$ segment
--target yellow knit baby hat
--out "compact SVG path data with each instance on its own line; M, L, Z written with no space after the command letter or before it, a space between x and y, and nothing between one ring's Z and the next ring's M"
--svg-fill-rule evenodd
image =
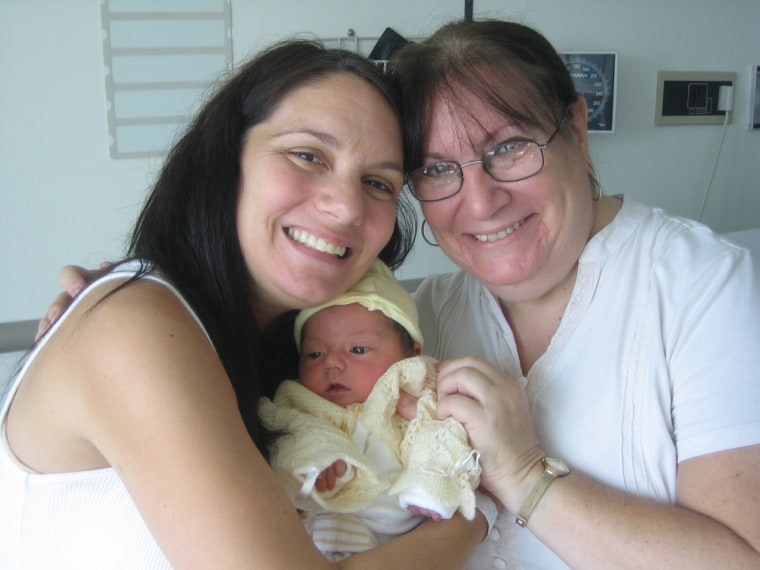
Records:
M382 312L389 318L400 324L410 335L414 341L418 342L422 346L423 341L418 321L418 312L412 296L404 289L388 267L381 260L376 260L362 278L345 292L325 303L315 307L301 310L295 320L294 332L296 343L300 351L301 343L302 329L307 320L316 313L331 306L338 306L358 303L372 311L378 310Z

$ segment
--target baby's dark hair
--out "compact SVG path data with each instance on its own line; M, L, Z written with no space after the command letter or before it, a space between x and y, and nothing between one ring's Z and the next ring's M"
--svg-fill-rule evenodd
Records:
M409 356L413 356L415 349L415 342L409 332L399 323L391 319L394 327L399 334L402 345L405 353Z

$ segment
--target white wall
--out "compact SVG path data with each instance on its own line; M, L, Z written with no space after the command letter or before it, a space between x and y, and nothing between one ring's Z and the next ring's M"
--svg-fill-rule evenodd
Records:
M4 278L0 282L0 322L38 318L59 290L54 278L59 267L67 263L91 265L121 256L125 236L155 171L157 161L109 158L98 0L0 0L0 258ZM595 135L590 144L607 193L625 193L680 215L697 217L720 137L721 126L654 126L656 75L658 70L736 71L734 123L729 127L704 220L722 232L760 226L760 132L748 131L749 66L760 63L760 3L756 0L729 0L721 11L709 0L643 0L621 3L604 0L475 0L475 16L513 17L538 28L560 49L617 50L620 54L620 81L616 135ZM463 15L462 0L386 0L381 4L351 0L232 0L233 46L236 62L273 40L302 31L328 37L344 36L351 27L361 36L377 37L388 25L406 37L425 36L446 19ZM419 252L400 273L403 278L451 268L440 255Z

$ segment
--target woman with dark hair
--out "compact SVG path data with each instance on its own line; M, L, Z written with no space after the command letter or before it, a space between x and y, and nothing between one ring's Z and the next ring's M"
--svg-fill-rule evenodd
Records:
M462 421L481 456L482 482L505 506L494 531L471 563L473 568L589 568L760 567L760 381L760 274L747 250L733 245L697 222L675 218L624 196L605 196L588 150L586 101L578 95L562 59L542 35L526 26L501 20L447 24L427 40L401 49L394 64L402 89L409 188L419 201L435 242L462 270L459 274L429 277L416 292L423 337L432 356L450 360L439 367L439 413Z
M262 453L264 436L255 418L257 398L270 392L271 382L293 374L279 366L278 322L290 321L291 311L323 303L356 282L378 256L391 266L401 263L410 248L412 219L400 198L404 177L398 101L392 86L374 66L360 56L295 40L268 49L239 70L206 105L171 152L133 231L127 258L87 287L26 357L0 401L0 486L0 567L5 568L330 568L315 548ZM344 562L345 567L461 567L486 529L482 518L471 524L456 519L446 526L426 524L410 534Z

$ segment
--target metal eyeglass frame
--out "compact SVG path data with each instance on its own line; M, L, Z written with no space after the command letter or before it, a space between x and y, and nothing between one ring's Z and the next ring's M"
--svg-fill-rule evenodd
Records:
M485 153L481 159L470 161L460 164L455 161L443 160L424 165L410 172L406 177L405 183L414 197L421 202L435 202L444 200L454 196L460 192L463 186L464 177L463 168L472 165L479 164L483 164L484 171L493 179L500 182L516 182L528 179L536 175L543 170L545 161L544 154L544 150L549 147L556 138L567 118L569 109L567 109L564 114L562 119L555 130L544 144L539 144L537 141L529 139L519 139L501 142ZM487 160L496 154L496 149L506 144L515 142L526 143L535 145L539 150L541 157L541 165L536 171L528 175L513 179L501 179L496 177L489 169ZM416 172L441 163L457 165L457 175L459 179L459 187L453 192L443 197L428 199L418 197L409 181L410 175Z

